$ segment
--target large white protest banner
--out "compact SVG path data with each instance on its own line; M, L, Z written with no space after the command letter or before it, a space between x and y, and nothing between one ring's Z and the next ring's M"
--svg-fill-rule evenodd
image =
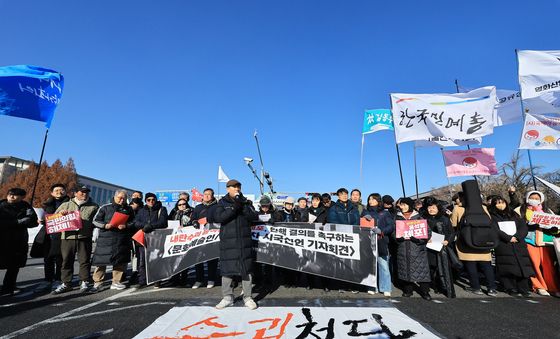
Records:
M426 140L432 137L442 137L460 140L478 138L493 133L494 121L494 108L496 100L496 90L494 86L488 86L465 93L447 94L413 94L391 93L392 110L396 139L397 143L420 140Z
M517 122L523 120L523 116L521 106L520 92L515 90L496 89L496 103L494 107L495 111L494 116L494 127L497 127ZM470 91L473 89L459 86L459 90L462 94Z
M482 142L482 138L477 138L465 140L456 140L443 137L432 137L426 140L421 140L415 141L415 146L420 148L427 147L452 147L456 146L475 145L480 145Z
M560 117L554 117L528 113L525 118L525 122L520 142L519 149L555 150L560 150Z
M219 310L209 306L190 305L174 307L137 335L134 339L155 338L234 338L350 338L354 337L373 338L439 338L439 336L429 330L394 307L309 307L305 306L295 307L261 307L255 310L249 310L244 307L235 307Z
M560 113L560 50L539 51L527 50L522 50L517 52L519 65L519 81L521 88L521 92L525 113L537 114Z

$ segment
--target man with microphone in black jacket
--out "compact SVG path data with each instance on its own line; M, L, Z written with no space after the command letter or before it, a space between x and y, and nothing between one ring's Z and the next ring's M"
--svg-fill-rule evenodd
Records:
M254 270L254 260L251 227L252 222L258 220L258 216L250 201L245 198L241 192L241 183L233 179L226 182L226 187L228 194L221 199L218 204L214 213L214 222L221 223L220 232L220 260L222 279L222 292L223 298L216 306L217 310L233 305L233 289L232 284L234 276L241 276L242 280L243 298L245 306L252 310L257 308L257 305L252 298L252 277Z

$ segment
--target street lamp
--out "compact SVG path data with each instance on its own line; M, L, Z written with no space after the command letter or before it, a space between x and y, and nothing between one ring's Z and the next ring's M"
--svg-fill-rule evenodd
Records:
M251 163L253 162L253 159L249 157L244 157L244 161L251 171L259 183L260 185L260 191L262 196L264 193L264 185L263 183L257 174Z

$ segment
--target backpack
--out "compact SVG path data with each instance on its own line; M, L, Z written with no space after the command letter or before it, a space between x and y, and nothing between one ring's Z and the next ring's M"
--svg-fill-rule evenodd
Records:
M482 201L478 184L476 180L468 180L462 183L464 198L465 212L459 226L459 238L464 245L475 252L487 252L495 248L499 245L499 235L498 231L493 224L491 220L482 207Z

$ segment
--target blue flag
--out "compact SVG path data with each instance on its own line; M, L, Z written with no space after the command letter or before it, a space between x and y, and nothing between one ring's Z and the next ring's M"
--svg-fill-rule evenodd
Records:
M364 118L363 129L362 134L366 134L376 132L382 130L394 130L392 114L390 109L377 109L373 110L366 110L364 114Z
M60 101L62 94L64 82L63 76L55 71L39 67L26 65L18 65L12 66L0 67L0 115L4 115L46 122L45 123L46 127L50 128L56 107Z

